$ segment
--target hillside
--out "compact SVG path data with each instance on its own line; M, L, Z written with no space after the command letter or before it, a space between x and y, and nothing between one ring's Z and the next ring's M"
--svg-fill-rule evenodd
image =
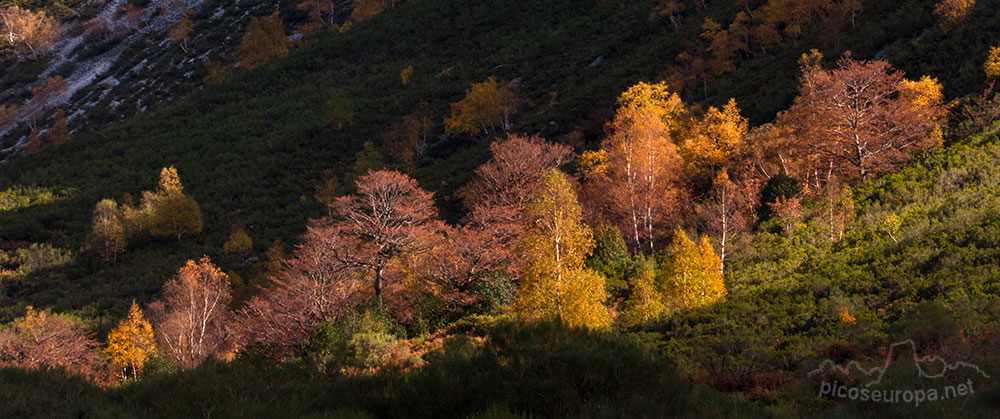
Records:
M29 133L24 125L6 134L0 172L0 325L21 320L29 306L71 316L101 341L135 303L148 309L184 262L208 255L229 278L235 311L273 282L275 252L294 255L312 221L331 213L321 194L350 195L366 169L383 166L406 172L430 193L443 221L455 227L468 219L473 193L466 187L503 133L463 135L445 129L445 119L471 86L492 77L515 89L523 101L509 132L537 135L581 153L598 149L611 132L620 94L639 82L669 81L695 116L734 97L752 129L775 121L800 95L800 56L816 48L829 66L848 50L854 59L884 59L914 80L925 74L940 82L945 100L958 107L990 85L982 66L1000 31L1000 12L981 0L965 23L945 33L933 13L937 0L864 1L850 24L810 15L796 36L786 36L765 50L734 53L730 69L697 73L680 55L711 50L706 18L728 27L739 15L762 13L768 1L693 1L670 19L650 16L659 1L593 1L409 0L349 26L346 14L336 16L339 26L300 41L284 56L251 70L237 70L219 83L205 83L206 62L226 59L252 19L278 14L291 38L307 17L291 1L188 1L197 30L185 55L165 38L166 15L152 29L112 43L70 49L71 38L50 62L23 62L7 68L0 86L0 101L17 103L51 74L60 73L80 84L64 101L73 138L29 155L15 151ZM392 417L400 415L501 417L540 416L806 416L929 417L954 408L973 417L989 417L996 406L997 385L989 381L971 397L934 404L936 410L845 402L815 397L817 382L806 374L824 359L873 361L890 343L912 338L920 350L996 370L1000 255L1000 140L992 126L966 137L957 111L942 119L943 143L907 154L911 162L897 172L853 185L837 196L804 195L796 215L763 217L740 236L725 264L724 300L631 325L590 332L516 321L510 301L520 278L506 280L510 288L481 291L488 303L460 307L428 291L404 315L386 316L377 333L358 325L383 306L360 305L326 321L285 363L263 358L267 351L251 345L232 362L212 361L183 372L160 355L140 382L104 388L62 372L2 370L4 399L22 415L36 415L53 387L68 394L54 416L187 417L219 410L235 417L294 412L302 416ZM173 166L200 208L204 231L180 237L137 236L113 262L100 260L86 244L99 200L139 203L142 191L156 191L160 169ZM668 271L670 251L632 256L622 240L618 284L609 277L604 303L616 316L636 294L646 255L658 277ZM426 150L409 166L393 158L389 135L407 116L431 120ZM400 370L367 366L356 336L389 336L421 361ZM229 234L242 226L253 241L249 252L224 251ZM678 212L677 230L704 230L694 210ZM425 385L455 395L436 404L421 397ZM832 200L841 199L847 221L834 233ZM692 179L686 191L697 204L708 194ZM586 166L576 159L561 167L582 180ZM341 356L342 365L325 374L314 365ZM609 247L594 224L598 245L587 266ZM244 383L230 393L191 390L223 387L232 382ZM464 390L495 384L496 390L482 396ZM891 373L892 384L906 383L905 373ZM809 179L789 179L799 188Z

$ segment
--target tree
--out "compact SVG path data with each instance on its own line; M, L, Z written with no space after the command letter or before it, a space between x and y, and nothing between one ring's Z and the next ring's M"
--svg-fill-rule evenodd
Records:
M324 113L323 117L325 122L336 129L339 130L352 124L355 116L355 110L349 96L342 89L332 89L329 94L324 107Z
M179 44L183 52L188 53L188 41L192 32L194 31L194 25L190 17L194 12L191 10L187 10L182 15L181 19L174 23L170 28L168 32L168 37L173 44Z
M67 126L65 112L61 109L56 109L54 117L54 121L52 126L46 133L46 139L48 143L55 145L65 143L71 139L71 134Z
M479 133L487 136L499 130L508 131L511 127L510 118L517 112L520 100L516 91L512 88L510 83L498 83L492 76L480 83L474 83L461 101L451 104L451 115L444 120L445 129L459 134L464 133L472 135Z
M666 307L663 301L663 296L657 291L655 283L656 271L656 264L651 258L639 263L637 271L631 279L632 290L620 318L621 324L628 328L642 325L663 315L666 311Z
M401 0L359 0L355 2L351 15L349 17L349 21L353 23L359 23L370 19L387 8L393 7L397 4L401 2Z
M348 181L353 183L372 171L382 170L384 166L380 154L371 141L367 141L362 145L362 150L357 153L355 157L355 162L353 171L348 176Z
M346 267L361 269L370 273L375 297L381 301L386 279L386 269L399 255L419 253L426 250L429 239L442 229L442 223L437 219L437 211L433 204L432 195L420 188L414 179L395 171L375 171L363 176L356 182L357 195L339 197L333 205L335 216L341 219L322 230L336 239L338 243L331 256Z
M735 157L741 153L748 130L748 121L740 115L740 111L734 99L730 99L728 103L721 109L710 107L703 117L696 124L690 135L682 141L679 152L688 167L688 172L698 174L709 179L714 178L720 170L724 170L731 164Z
M493 157L475 170L475 178L469 185L469 190L474 197L473 204L490 207L501 207L505 206L519 208L538 183L545 172L561 165L572 159L573 153L571 147L563 144L554 144L536 136L508 135L506 139L496 141L489 146Z
M1000 76L1000 46L995 46L990 48L990 51L987 59L984 63L984 71L987 77L992 79Z
M975 5L975 0L942 0L934 9L934 13L940 20L943 33L947 33L964 23L970 15Z
M582 209L578 203L572 186L564 174L556 169L547 171L525 204L525 216L526 232L518 249L524 262L523 273L515 306L516 312L524 318L533 319L558 318L571 327L603 328L611 324L611 316L603 303L607 298L603 277L584 266L585 259L595 245L590 231L581 221Z
M611 133L602 143L601 148L606 154L605 172L593 171L590 177L595 178L588 186L604 192L599 194L611 217L638 251L655 252L656 232L669 225L676 216L676 203L683 197L679 185L680 160L671 139L671 133L684 109L680 99L676 94L670 93L664 83L653 84L639 83L621 95L617 114L609 126Z
M245 255L251 252L253 247L253 243L252 239L247 232L245 225L241 222L231 225L231 232L227 241L223 244L223 251L230 254Z
M66 316L53 314L48 310L39 311L29 306L24 317L0 329L0 367L16 367L28 369L36 369L44 367L61 368L79 373L88 374L92 372L90 368L96 357L95 350L99 344L73 319Z
M444 227L445 243L438 243L428 252L425 264L421 270L430 282L439 286L442 294L449 302L460 306L474 303L476 300L470 293L476 283L486 278L493 273L501 272L514 276L521 266L514 248L521 231L518 225L511 220L512 214L502 212L510 207L487 208L481 206L477 211L470 214L470 219L460 227Z
M172 166L161 170L159 183L155 192L143 191L143 210L147 214L150 233L155 236L166 237L172 236L180 240L183 235L200 233L203 227L200 209L196 201L183 193L183 187L175 168Z
M118 255L124 253L127 245L125 229L122 212L118 209L118 205L114 200L106 199L97 203L92 221L92 229L88 239L88 247L97 251L105 262L114 262Z
M9 105L0 105L0 130L7 129L9 125L13 125L17 121L17 117L20 111L21 107L15 104L11 104Z
M227 306L231 299L228 277L210 262L209 257L205 256L198 262L190 260L180 269L175 277L165 283L161 299L150 305L149 311L161 348L182 368L192 368L210 356L220 356L231 349L230 335L226 325L229 316Z
M674 238L669 249L669 256L663 266L660 288L675 310L695 308L713 303L723 298L727 294L723 279L723 275L719 267L721 263L719 258L715 253L707 237L702 236L698 245L691 241L683 231L678 229L674 234Z
M235 325L236 331L242 342L259 346L272 357L280 358L294 354L304 340L310 336L318 324L324 320L336 320L363 299L366 289L364 272L346 269L336 258L335 249L341 245L336 235L328 234L328 230L315 223L307 228L303 244L297 249L294 258L284 263L283 269L273 272L269 282L240 311Z
M0 9L0 24L2 24L3 38L13 49L16 55L20 58L36 59L47 54L50 47L59 38L60 24L56 20L49 17L42 11L35 12L15 6Z
M299 29L306 34L314 34L323 29L331 27L335 24L336 12L337 4L335 0L302 0L296 5L296 9L307 13L307 23L302 25Z
M848 55L840 60L837 69L827 71L819 67L818 60L812 57L804 62L801 92L791 110L784 115L783 123L793 126L801 148L799 158L814 158L819 164L828 164L827 178L835 172L853 172L863 181L872 175L897 167L906 160L906 151L928 144L928 134L935 125L934 116L942 114L939 101L931 99L923 103L912 102L905 93L902 74L894 69L885 61L855 61Z
M247 69L253 69L273 59L287 55L291 45L291 41L285 34L283 23L276 11L271 17L255 17L251 19L241 42L235 50L235 55L238 66Z
M39 151L42 147L42 143L41 139L38 134L37 130L31 129L28 138L25 142L20 150L20 153L25 156L33 154Z
M720 258L719 270L724 274L726 260L729 253L729 245L736 235L745 231L749 227L754 205L758 200L759 185L755 180L749 179L739 183L732 181L727 173L723 171L715 179L708 199L700 206L698 211L707 232L716 238L720 251Z
M145 319L141 310L133 299L127 318L121 321L108 335L108 345L103 352L109 357L113 367L119 370L123 380L127 379L130 370L133 378L137 380L146 361L155 349L155 340L152 327Z
M413 74L414 70L413 65L409 65L400 72L401 83L403 86L407 86Z

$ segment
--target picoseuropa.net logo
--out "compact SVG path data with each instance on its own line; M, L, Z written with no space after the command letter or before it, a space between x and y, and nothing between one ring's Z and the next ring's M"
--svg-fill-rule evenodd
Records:
M950 362L938 356L932 355L922 357L918 355L915 342L909 339L891 344L883 364L867 369L855 360L842 365L828 359L823 361L817 368L808 373L810 377L820 376L824 378L819 387L818 396L822 398L839 399L866 402L893 403L910 403L919 406L924 403L969 396L975 393L978 380L990 379L990 376L976 365L962 361ZM909 382L912 388L903 388L896 382L894 386L882 382L891 367L897 371L906 370L912 367L916 374L909 374L916 380L929 380L921 383ZM859 384L842 383L837 379L830 380L831 375L852 378ZM955 382L958 376L966 380ZM910 356L904 353L909 350Z

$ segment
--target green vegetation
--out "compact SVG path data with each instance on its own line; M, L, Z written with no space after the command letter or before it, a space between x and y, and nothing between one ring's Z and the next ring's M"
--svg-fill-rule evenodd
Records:
M569 329L553 324L526 327L511 323L503 323L487 330L485 341L463 335L451 338L439 349L427 354L427 364L418 370L407 372L393 370L352 376L320 373L309 364L295 362L278 365L263 358L245 357L231 363L207 362L195 369L174 374L148 375L144 380L121 388L101 389L54 371L28 373L16 370L0 370L0 401L8 415L38 417L198 417L208 415L223 417L575 417L765 417L763 411L736 396L724 395L679 379L670 363L636 343L611 334Z
M778 174L764 188L755 232L726 259L725 300L701 302L659 320L663 308L651 298L669 252L638 261L614 228L599 228L587 267L606 276L606 293L629 309L629 329L592 332L545 324L531 327L473 316L457 319L438 295L426 294L409 323L401 324L376 311L353 312L338 321L323 323L291 361L282 364L257 356L252 348L231 363L212 362L178 373L152 359L143 381L103 389L56 371L0 371L0 403L16 416L184 417L203 416L491 417L552 416L618 417L811 415L818 412L870 417L956 414L991 416L1000 392L995 383L968 399L950 401L925 410L818 400L807 372L824 359L876 359L887 344L903 339L999 370L994 329L1000 326L1000 138L989 131L919 156L909 168L854 188L839 198L854 205L842 235L833 233L833 199L804 200L801 217L776 217L766 204L801 193L796 179ZM0 324L22 316L28 305L74 315L101 337L123 317L133 299L145 306L184 262L208 254L230 276L238 306L277 269L277 256L297 242L309 219L329 213L325 205L370 169L392 165L386 139L391 127L425 108L433 117L425 153L413 157L411 175L430 191L449 222L463 218L463 186L488 155L486 139L446 133L442 121L471 85L485 80L517 80L521 103L511 131L533 133L586 150L598 143L617 96L634 82L665 80L675 59L701 32L704 18L729 23L740 8L736 2L721 2L702 14L688 12L677 27L647 18L656 1L502 0L412 0L341 32L327 31L254 70L239 72L162 108L88 132L75 132L73 140L0 167ZM851 49L857 59L885 56L911 77L926 73L940 79L949 98L977 93L986 86L981 65L1000 28L1000 11L978 6L967 24L942 34L931 13L935 0L866 1L853 30L823 52L829 58ZM752 123L767 122L792 102L800 53L818 45L823 26L815 24L765 54L742 58L731 72L683 96L696 106L721 105L734 96ZM84 251L96 204L104 198L135 205L131 192L154 189L156 172L173 165L184 179L187 213L201 212L197 223L130 239L127 252L108 262ZM515 299L510 280L479 281L468 292L485 297L467 312L495 313ZM450 323L449 337L438 347L419 353L411 341Z

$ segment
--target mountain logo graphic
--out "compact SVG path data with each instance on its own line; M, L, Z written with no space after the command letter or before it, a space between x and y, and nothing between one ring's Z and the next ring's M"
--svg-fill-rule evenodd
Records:
M961 361L950 362L936 355L919 356L915 342L911 338L890 345L885 362L880 366L865 369L858 361L853 361L840 365L829 359L825 360L815 369L807 373L810 377L829 372L836 372L849 375L857 373L872 379L864 387L868 387L880 383L889 367L898 359L898 353L908 348L912 354L912 361L921 378L942 378L950 371L955 371L965 367L987 379L991 377L976 365Z

